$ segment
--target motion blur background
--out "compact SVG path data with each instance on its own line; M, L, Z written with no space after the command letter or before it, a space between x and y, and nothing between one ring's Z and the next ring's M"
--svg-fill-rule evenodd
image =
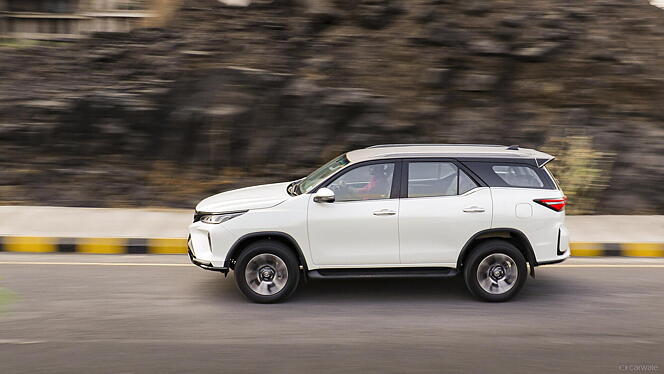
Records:
M323 162L347 150L379 143L491 143L536 147L559 157L552 167L570 198L569 214L664 214L664 53L664 11L645 0L492 0L224 0L0 0L0 205L46 205L108 207L164 207L189 208L205 196L230 188L301 177Z

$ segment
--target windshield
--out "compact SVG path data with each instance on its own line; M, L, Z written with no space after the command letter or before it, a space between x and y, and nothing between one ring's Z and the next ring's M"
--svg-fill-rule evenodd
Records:
M298 183L298 187L297 190L301 193L307 193L317 185L338 170L349 164L349 161L344 154L332 160L318 169L313 172L308 176Z

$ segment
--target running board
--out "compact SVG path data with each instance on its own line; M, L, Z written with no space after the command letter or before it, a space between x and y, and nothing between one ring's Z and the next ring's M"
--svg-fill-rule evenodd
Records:
M352 269L323 269L308 271L308 278L319 279L338 279L361 278L390 278L413 277L455 277L459 272L453 268L445 268L439 267L437 268L374 268Z

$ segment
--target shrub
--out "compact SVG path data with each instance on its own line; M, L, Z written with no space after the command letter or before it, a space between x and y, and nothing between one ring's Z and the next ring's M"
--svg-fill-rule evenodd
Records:
M588 136L569 136L567 137L552 138L541 150L556 156L556 159L546 166L556 177L561 187L568 198L567 212L571 214L592 214L596 212L597 202L601 197L601 193L607 188L615 154L594 150L592 138Z

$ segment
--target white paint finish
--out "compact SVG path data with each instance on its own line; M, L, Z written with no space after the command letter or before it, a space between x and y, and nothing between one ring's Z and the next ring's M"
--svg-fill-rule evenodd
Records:
M570 248L569 231L564 223L559 226L560 230L560 250L563 252L568 252Z
M533 211L532 205L529 203L519 203L521 204L517 204L515 210L515 214L517 218L528 218L532 217Z
M424 264L435 263L456 263L459 253L467 241L476 233L491 227L492 207L490 188L485 187L475 189L461 196L450 196L409 198L401 199L399 206L400 263Z
M229 191L214 195L203 200L196 206L196 210L200 212L229 212L241 210L269 208L274 206L282 202L288 198L287 187L290 182L263 185L255 186Z
M311 195L306 194L293 197L289 197L283 203L268 209L255 209L221 224L207 224L198 222L191 225L190 232L195 228L209 231L212 243L212 256L211 260L215 266L222 266L228 252L235 243L245 235L261 232L279 232L291 236L299 245L308 264L312 263L308 242L306 221L307 203Z
M309 241L314 265L320 266L353 265L399 264L398 216L399 204L399 199L386 199L348 202L322 203L315 203L312 197L309 202L308 217ZM384 210L390 210L398 213L396 215L377 215L373 214Z
M564 212L557 212L547 207L532 203L534 199L549 198L559 198L563 196L562 192L557 190L522 188L492 187L492 192L494 213L492 227L497 228L507 228L519 230L526 235L532 245L537 261L547 261L559 258L556 253L559 227L564 224L565 216ZM518 204L532 204L533 215L528 219L520 219L515 216L515 209Z

